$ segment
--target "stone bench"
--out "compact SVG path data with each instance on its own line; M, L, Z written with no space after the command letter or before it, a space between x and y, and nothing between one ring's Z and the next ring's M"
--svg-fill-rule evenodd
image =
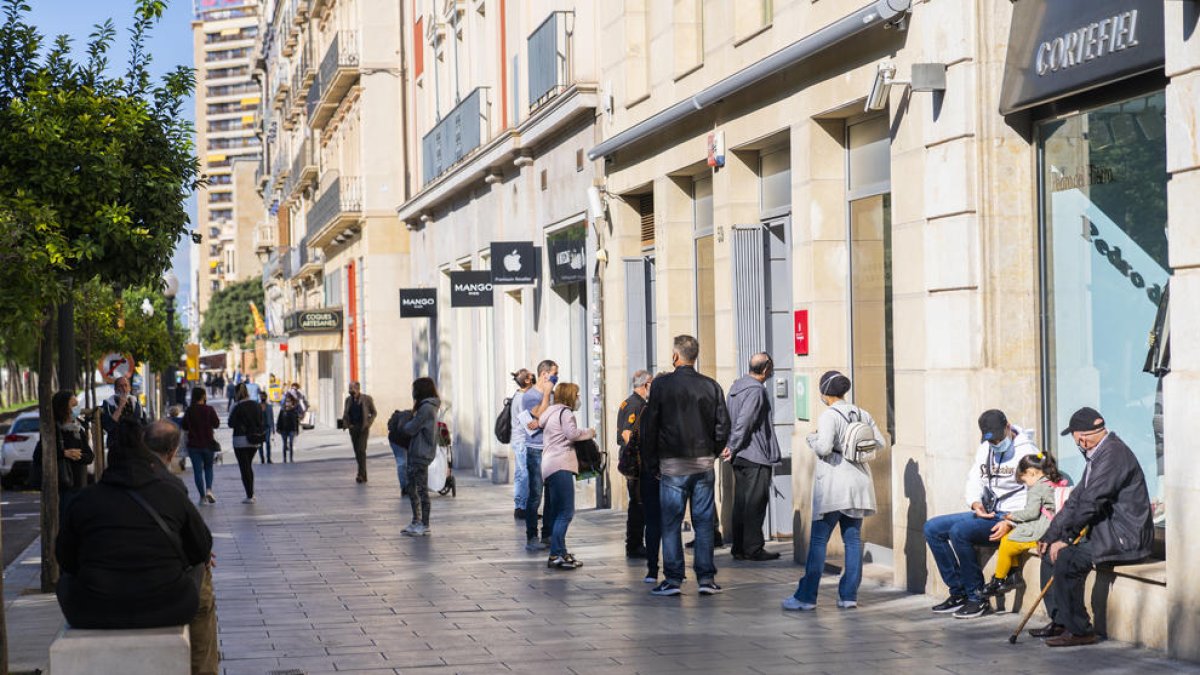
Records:
M101 673L120 673L124 675L190 675L190 646L188 626L132 630L83 630L64 626L50 647L49 672L55 675L93 675Z

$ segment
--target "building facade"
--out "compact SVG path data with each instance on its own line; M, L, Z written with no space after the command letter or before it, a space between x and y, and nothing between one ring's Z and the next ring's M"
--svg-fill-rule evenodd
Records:
M254 184L261 148L260 140L256 133L255 117L261 98L260 86L252 78L253 50L259 30L258 0L224 0L197 5L196 18L192 25L196 79L195 109L196 145L207 184L198 194L197 230L204 240L192 249L192 286L198 315L203 314L213 293L230 282L257 276L261 269L254 250L255 230L261 219L261 210Z

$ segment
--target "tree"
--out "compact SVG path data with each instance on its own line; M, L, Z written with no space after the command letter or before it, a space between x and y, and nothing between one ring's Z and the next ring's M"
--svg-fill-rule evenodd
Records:
M259 308L264 306L264 292L260 279L251 278L236 282L214 293L201 321L200 337L205 346L214 349L227 349L235 345L244 345L254 330L253 316L250 307L251 301Z
M175 243L188 227L184 200L199 184L199 164L191 144L192 127L180 114L195 81L192 69L180 66L153 85L148 71L147 36L166 8L165 0L135 0L129 65L121 77L110 73L106 56L116 34L111 20L97 26L86 47L87 59L81 64L71 60L69 38L60 35L42 56L43 36L24 20L30 9L23 0L0 0L4 16L0 31L0 229L15 236L0 267L6 294L20 302L13 315L0 314L0 331L13 322L35 322L41 329L39 368L41 436L44 447L54 448L57 441L49 403L54 364L52 356L57 308L77 288L95 280L122 288L155 283L169 266ZM57 482L45 481L42 497L42 589L52 591L58 575L52 544L57 531ZM57 476L56 452L43 452L43 476Z

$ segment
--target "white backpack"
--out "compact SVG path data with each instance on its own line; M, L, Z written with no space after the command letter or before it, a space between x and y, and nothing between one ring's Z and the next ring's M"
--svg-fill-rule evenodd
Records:
M835 408L830 408L847 422L847 426L838 440L839 450L847 460L856 463L867 463L876 457L880 448L871 425L862 421L862 412L856 408L850 411L849 416L845 415Z

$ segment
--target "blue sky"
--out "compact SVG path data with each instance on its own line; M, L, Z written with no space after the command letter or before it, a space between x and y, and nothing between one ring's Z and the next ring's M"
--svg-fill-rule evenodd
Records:
M76 58L84 58L87 40L95 25L111 18L117 30L117 36L109 56L110 67L122 71L127 62L130 26L135 5L134 0L26 0L32 9L29 19L50 42L58 34L66 34L72 37ZM192 37L191 33L192 5L190 0L168 0L168 9L147 44L152 58L151 69L157 76L181 65L192 65ZM180 299L185 300L189 272L188 249L182 245L176 250L175 263L176 273L181 283ZM194 107L190 102L185 108L185 115L190 120L194 119ZM189 202L188 210L194 222L196 211L194 197Z

